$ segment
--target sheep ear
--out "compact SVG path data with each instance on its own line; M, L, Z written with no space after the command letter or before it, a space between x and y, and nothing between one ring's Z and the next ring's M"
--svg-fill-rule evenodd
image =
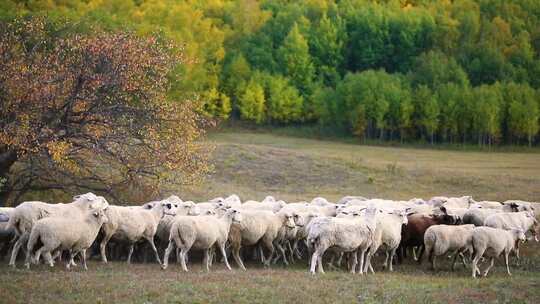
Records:
M448 215L446 207L442 206L441 205L440 210L446 215Z

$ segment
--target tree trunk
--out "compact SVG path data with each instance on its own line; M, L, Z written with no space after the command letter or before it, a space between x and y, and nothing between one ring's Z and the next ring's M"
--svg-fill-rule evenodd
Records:
M11 192L11 188L9 185L9 172L12 166L17 160L17 153L13 151L6 151L0 153L0 206L4 206L9 198Z

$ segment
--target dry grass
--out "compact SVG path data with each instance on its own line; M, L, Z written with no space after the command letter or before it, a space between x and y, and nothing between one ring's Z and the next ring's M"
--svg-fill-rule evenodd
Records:
M344 195L359 195L397 199L408 199L414 197L430 197L436 195L472 195L478 199L500 200L513 199L536 200L540 195L540 153L471 152L367 146L246 132L214 133L210 138L217 146L214 158L216 170L203 186L197 189L182 189L185 196L201 199L235 192L245 199L260 199L266 195L271 195L291 201L311 199L316 196L338 199Z
M188 274L179 272L178 266L173 264L164 272L155 264L135 264L129 267L123 263L116 262L106 265L90 262L88 273L77 270L69 273L59 266L51 270L42 265L29 271L8 269L5 262L0 263L0 303L288 303L476 303L481 302L504 303L537 303L540 298L540 245L530 244L523 249L523 257L518 267L514 261L512 278L508 277L500 263L488 278L472 280L468 270L448 271L448 263L441 260L442 272L435 273L411 263L396 267L397 271L392 274L378 270L375 275L363 276L353 275L340 271L330 271L325 275L313 277L307 274L307 266L304 261L286 269L281 266L266 269L251 264L247 272L225 270L221 264L214 266L211 273L203 273L197 260ZM211 138L217 145L215 160L216 171L203 186L195 189L181 189L180 197L200 200L237 192L243 199L260 198L270 194L290 201L309 199L320 195L334 200L344 195L361 195L394 198L429 197L433 195L455 195L470 194L479 199L504 200L510 198L533 200L540 196L540 155L531 153L486 153L364 146L244 132L212 134Z

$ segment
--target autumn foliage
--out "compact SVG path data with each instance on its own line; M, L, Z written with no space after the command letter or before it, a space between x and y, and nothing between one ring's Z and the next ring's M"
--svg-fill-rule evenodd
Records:
M110 33L95 31L90 34L67 34L64 25L52 25L39 18L0 24L0 201L15 200L26 191L56 189L65 190L88 189L108 194L117 200L138 197L154 197L163 185L196 183L208 170L207 162L209 151L200 141L206 123L196 114L195 103L189 100L169 100L167 94L171 85L170 73L184 62L182 49L174 48L158 36L140 38L128 33Z

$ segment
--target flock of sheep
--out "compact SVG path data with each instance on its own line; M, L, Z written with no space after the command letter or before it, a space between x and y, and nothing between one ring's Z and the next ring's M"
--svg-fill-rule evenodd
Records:
M452 270L459 256L465 266L469 258L473 277L481 273L478 263L488 257L490 265L482 272L485 277L493 265L495 258L503 255L509 276L508 258L513 251L519 259L519 244L535 238L538 242L540 204L516 200L503 202L475 201L470 197L434 197L426 201L419 199L397 201L348 196L333 204L320 196L309 202L286 203L269 196L262 201L241 201L237 195L197 203L182 200L176 196L138 206L111 206L104 197L88 193L73 197L73 202L66 204L52 204L35 201L25 202L14 208L0 208L0 245L11 248L10 266L15 266L21 247L25 252L25 267L43 260L51 266L66 253L66 268L74 267L77 255L85 270L88 253L100 254L103 263L115 252L127 251L127 263L131 262L134 251L144 251L143 242L164 270L168 267L169 258L173 253L184 271L188 271L187 265L190 249L203 250L203 267L208 271L214 260L222 262L231 270L228 259L231 255L240 269L246 270L242 258L251 257L268 266L281 260L285 265L308 256L310 273L323 272L323 257L327 257L332 267L345 267L352 273L373 272L372 257L379 252L385 254L383 267L392 272L395 255L400 262L410 251L420 263L425 252L432 268L436 269L436 257L453 253Z

